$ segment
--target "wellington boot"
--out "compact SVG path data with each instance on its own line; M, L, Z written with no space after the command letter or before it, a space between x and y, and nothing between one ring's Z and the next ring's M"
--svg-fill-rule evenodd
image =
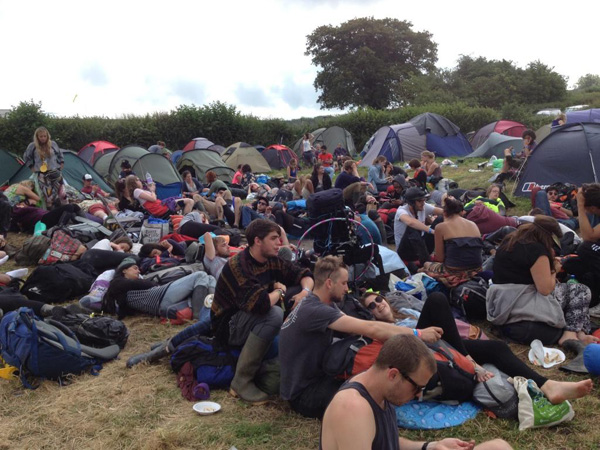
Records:
M563 371L570 372L585 374L585 373L589 373L584 363L583 355L586 344L576 339L570 339L563 342L562 348L573 353L576 355L568 364L562 365L559 369Z
M260 390L270 395L278 395L280 391L280 366L278 357L269 360L263 361L255 379L255 383Z
M127 360L126 365L129 369L136 365L140 363L145 362L151 363L159 360L173 351L170 341L165 341L163 344L155 348L148 352L132 356Z
M251 332L241 352L238 360L234 377L231 383L230 394L252 404L257 405L266 403L269 399L269 395L258 388L254 382L254 379L261 366L263 358L269 349L271 342L262 339Z
M204 304L204 300L208 294L208 288L205 286L196 286L193 291L191 299L191 303L193 319L198 320L199 318L200 312Z

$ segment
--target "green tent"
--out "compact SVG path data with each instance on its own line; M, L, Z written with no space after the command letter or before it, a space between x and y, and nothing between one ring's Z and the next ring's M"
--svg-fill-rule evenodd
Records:
M119 175L121 171L121 164L123 160L128 160L132 167L139 158L149 153L147 150L141 147L132 145L121 148L119 151L110 154L114 155L111 160L107 175L105 175L105 179L109 182L114 183L119 179ZM143 173L136 173L137 177L143 178L145 174ZM99 159L102 160L106 155Z
M197 149L184 152L176 163L177 170L181 173L185 170L189 170L200 182L205 182L205 175L208 170L213 170L222 181L231 182L233 175L235 171L229 167L225 166L220 154L216 151L205 149Z
M23 165L22 160L16 155L9 151L0 149L0 186L7 184L12 176L16 174Z
M116 153L115 152L105 154L99 158L95 160L93 167L100 175L106 179L108 179L108 176L111 162Z
M357 154L355 146L350 132L343 128L338 126L335 126L327 128L321 128L316 130L311 133L314 137L313 142L313 146L320 144L325 144L327 147L327 151L332 154L336 147L340 144L347 150L350 156L354 158ZM302 151L301 144L303 139L303 135L295 144L293 148L294 152L302 159Z
M145 177L146 172L150 174L156 186L156 191L158 198L163 199L174 196L180 196L182 189L182 179L170 160L162 155L157 153L147 153L139 158L132 166L132 170L140 177Z
M86 162L77 156L75 152L68 150L62 150L64 157L64 167L62 172L63 177L67 184L80 191L83 186L83 175L90 174L94 182L103 190L109 193L113 193L112 187L106 183L102 176L97 172ZM9 180L9 184L17 183L32 178L32 171L26 166L22 166Z
M239 142L229 146L222 156L222 160L226 163L226 165L232 169L237 170L238 165L242 165L247 164L251 166L253 173L266 173L271 171L269 164L256 148L244 142Z

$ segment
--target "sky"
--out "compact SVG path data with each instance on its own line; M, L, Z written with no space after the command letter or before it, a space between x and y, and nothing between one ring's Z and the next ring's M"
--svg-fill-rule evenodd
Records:
M584 0L572 8L568 2L551 0L486 2L478 1L302 0L226 0L218 1L196 0L145 1L129 0L76 1L0 0L0 109L8 109L22 101L42 102L43 111L60 116L99 116L113 117L170 111L183 104L201 105L216 101L235 105L239 111L259 117L289 119L339 113L343 111L320 109L313 83L317 69L305 55L307 35L320 25L336 25L357 17L394 18L412 22L414 31L429 31L438 45L438 67L453 68L460 55L512 60L520 68L537 59L567 77L570 88L586 73L600 74L600 58L596 58L594 47L600 2Z

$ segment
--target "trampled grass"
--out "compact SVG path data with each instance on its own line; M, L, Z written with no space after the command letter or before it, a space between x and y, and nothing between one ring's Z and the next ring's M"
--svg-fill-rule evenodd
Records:
M125 368L125 362L131 355L148 350L150 344L162 340L183 328L160 324L158 319L139 316L125 319L131 333L129 340L119 359L105 365L99 376L85 375L74 377L69 385L61 387L47 380L35 391L24 389L17 380L0 380L0 449L148 449L152 450L185 449L227 450L234 447L240 450L263 449L318 449L320 425L318 421L306 419L290 411L286 403L278 400L268 405L252 408L232 398L224 391L213 391L210 399L221 404L223 410L211 416L198 416L192 409L193 404L182 398L167 361L154 365L141 365L131 369ZM500 437L505 439L518 449L598 449L600 441L599 419L600 400L596 389L589 397L572 402L576 415L572 422L555 427L518 432L518 422L489 418L483 413L460 427L437 431L416 431L398 430L402 436L417 440L431 440L451 436L480 441ZM444 169L444 175L458 181L462 188L485 187L492 172L490 168L477 173L467 172L483 160L467 161L455 169ZM581 376L568 376L557 370L551 369L544 372L548 377L564 380L581 380ZM508 213L515 215L527 213L529 201L518 199L516 208ZM512 349L525 361L528 348L514 344ZM23 242L25 235L9 234L9 243ZM1 269L11 270L14 266L11 261Z

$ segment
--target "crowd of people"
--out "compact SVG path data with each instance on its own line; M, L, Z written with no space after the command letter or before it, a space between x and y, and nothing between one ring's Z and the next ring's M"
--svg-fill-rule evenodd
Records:
M322 419L321 448L328 449L359 446L377 448L473 448L475 443L449 439L436 442L412 442L399 437L393 405L403 404L436 388L436 364L427 345L444 340L473 363L474 382L483 382L494 375L481 366L490 363L510 376L521 376L534 380L552 404L582 397L592 392L592 381L564 382L548 379L521 361L504 341L461 338L446 293L477 277L487 280L487 318L508 340L528 345L535 338L547 345L589 344L600 341L592 333L591 315L600 315L600 273L600 184L587 184L565 199L560 183L532 192L532 211L528 216L511 217L501 181L480 192L448 187L434 153L427 151L408 163L410 174L379 155L363 177L341 144L330 154L324 144L315 149L310 133L302 141L303 162L312 166L311 175L301 175L297 159L292 159L286 171L287 180L276 185L259 181L248 164L239 167L230 185L208 170L202 183L188 171L182 173L182 197L159 200L154 183L141 181L124 159L113 197L98 187L87 173L82 180L83 188L78 192L64 182L62 152L43 127L37 129L23 159L33 173L31 180L9 186L0 197L0 265L8 259L6 237L9 230L33 232L39 222L49 229L87 220L104 226L112 219L153 217L171 221L178 215L177 234L189 237L190 241L170 239L137 247L127 235L77 248L68 261L82 260L90 263L100 277L108 270L114 271L102 299L82 299L78 311L100 310L120 317L137 314L194 322L166 341L127 361L127 367L160 360L192 336L212 336L221 348L234 348L240 351L229 393L251 404L264 404L277 392L299 415ZM300 264L286 235L298 237L315 222L290 204L338 188L352 217L366 228L374 244L392 246L405 267L404 276L423 272L440 285L442 291L429 295L416 316L406 315L393 306L385 293L366 291L358 299L366 316L359 318L343 311L351 277L343 258L329 255ZM350 335L367 336L380 346L368 369L347 381L324 372L325 355L337 337ZM191 250L202 245L202 269L165 284L142 277L158 264L187 262ZM535 133L527 132L522 156L506 152L503 180L524 164L535 147ZM1 299L0 308L5 312L28 305L40 316L50 316L64 309L31 300ZM229 245L234 229L243 229L247 246ZM264 371L265 356L274 352L278 357L277 371ZM503 440L492 440L475 448L503 449L511 447ZM9 285L15 273L0 274L0 284Z

